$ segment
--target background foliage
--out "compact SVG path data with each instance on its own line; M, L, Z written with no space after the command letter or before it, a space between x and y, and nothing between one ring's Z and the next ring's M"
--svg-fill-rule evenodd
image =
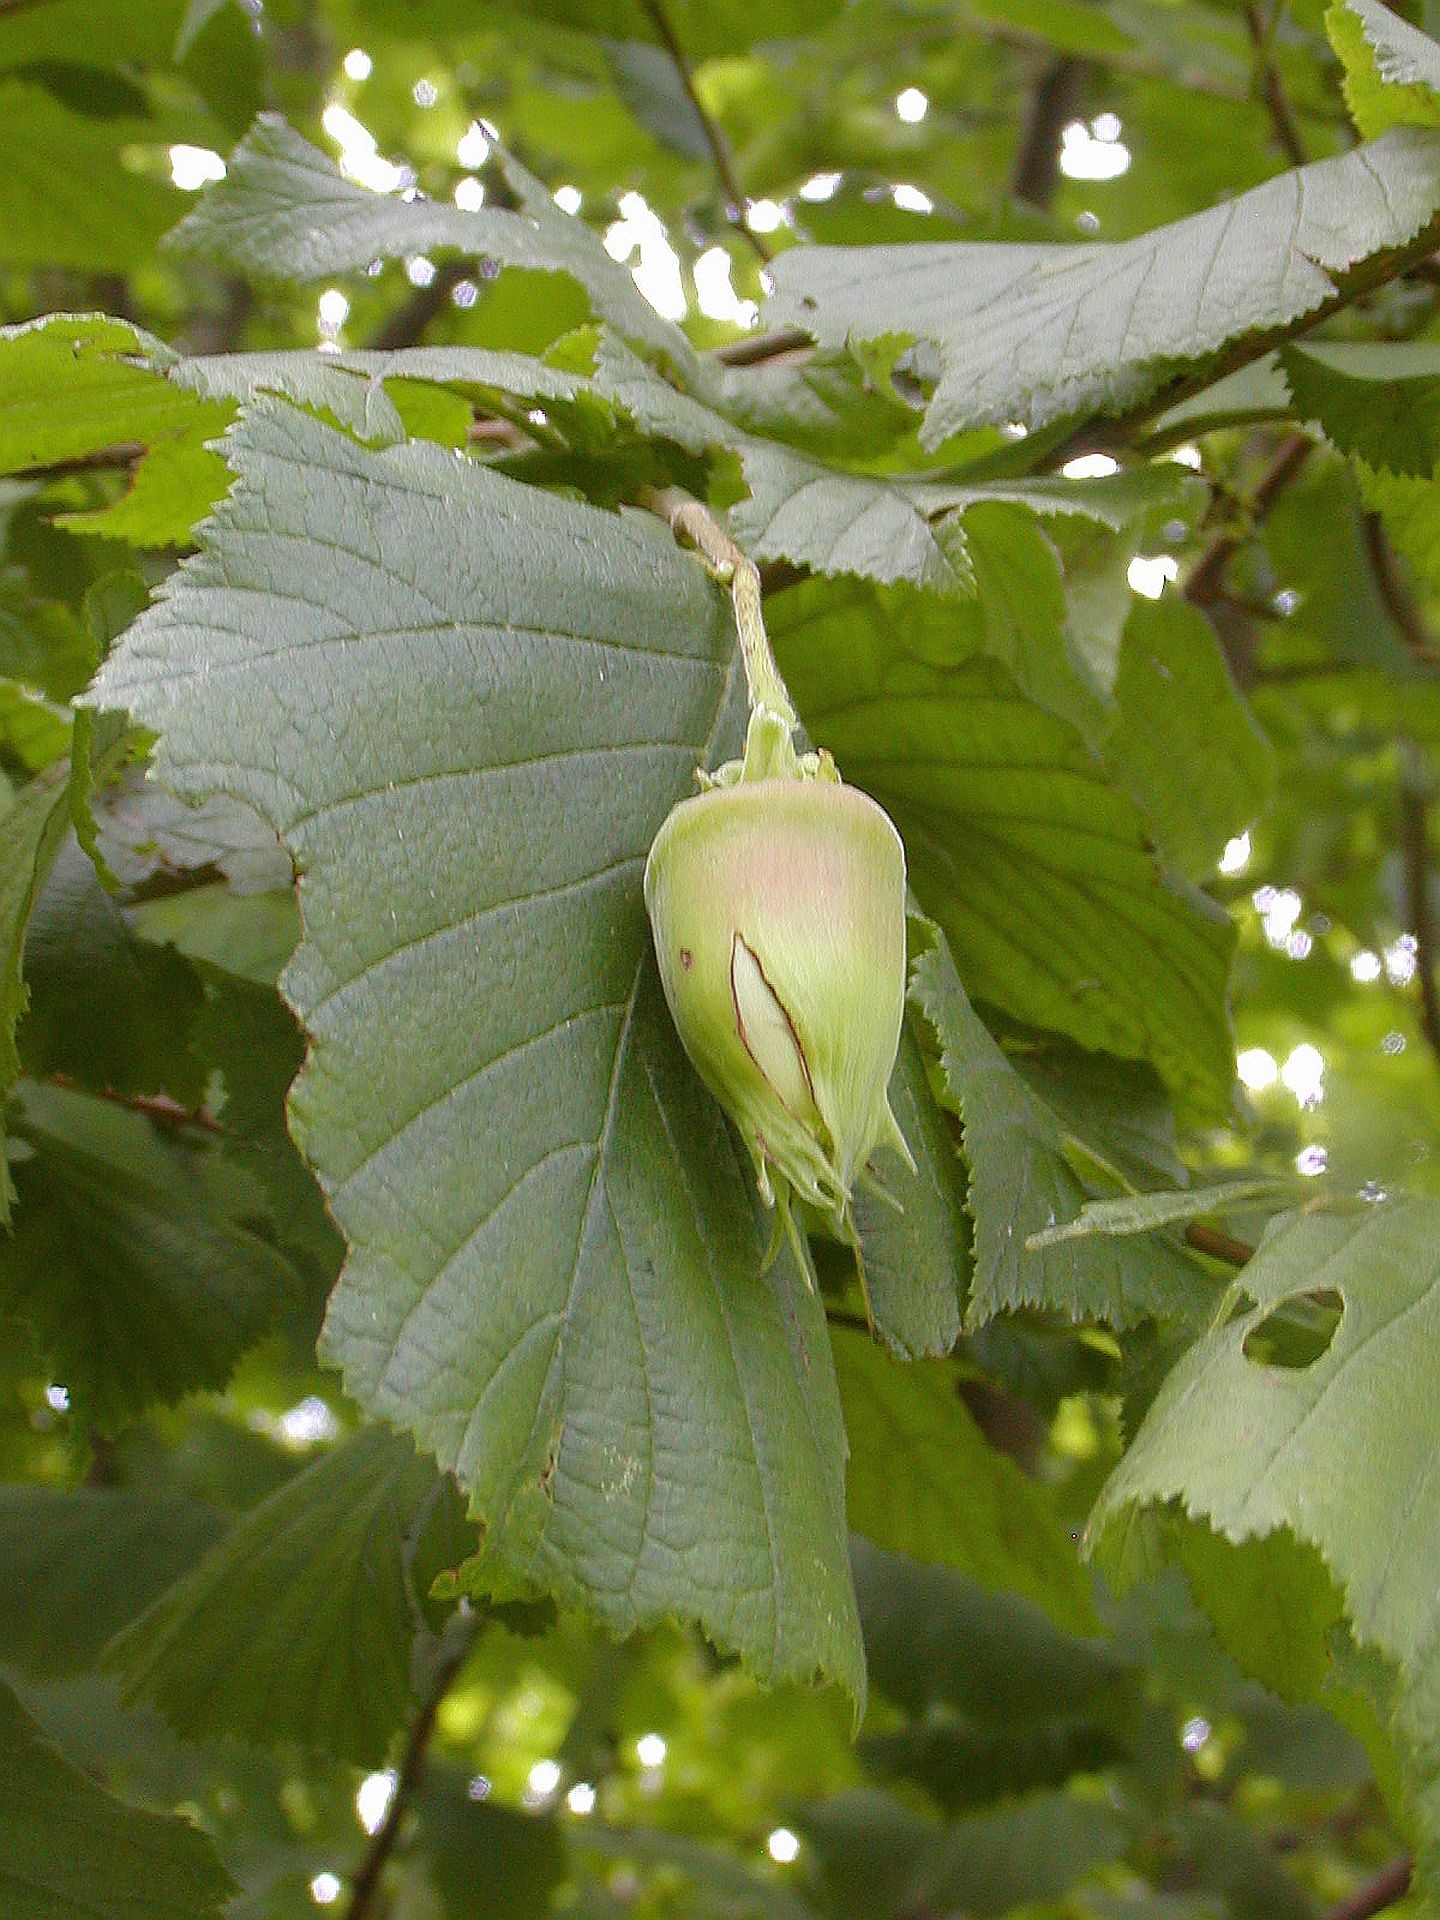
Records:
M1440 708L1440 10L1427 0L771 0L0 0L0 1205L0 1906L19 1920L521 1915L1208 1920L1430 1911L1440 1869L1440 1611L1436 1611L1440 1038L1434 820ZM873 1331L850 1254L816 1233L817 1293L779 1259L735 1142L681 1055L655 981L638 879L659 821L736 740L743 712L726 598L664 521L676 491L701 499L762 568L775 649L807 729L901 826L915 898L910 1012L892 1097L920 1168L861 1214Z

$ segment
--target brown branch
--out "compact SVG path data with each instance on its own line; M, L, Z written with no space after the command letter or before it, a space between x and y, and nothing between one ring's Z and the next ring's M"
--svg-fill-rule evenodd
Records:
M1261 476L1248 503L1245 534L1262 523L1283 491L1298 475L1312 451L1313 443L1306 433L1294 432L1286 437ZM1224 574L1229 562L1242 543L1242 532L1230 527L1215 536L1192 568L1184 587L1184 596L1194 604L1203 607L1212 604L1222 593Z
M1405 914L1416 943L1416 968L1420 997L1420 1030L1436 1059L1440 1062L1440 984L1435 973L1440 957L1435 914L1431 894L1431 862L1429 836L1429 795L1418 774L1413 754L1405 751L1399 788L1399 822L1405 898Z
M453 1642L437 1660L430 1687L408 1733L387 1812L372 1838L354 1882L344 1920L370 1920L381 1911L376 1904L385 1867L395 1849L403 1823L424 1773L439 1710L474 1644L480 1623L478 1616L467 1616L471 1622L469 1632L453 1632ZM450 1622L447 1639L452 1633L460 1616Z
M1410 1886L1414 1863L1408 1855L1402 1855L1329 1911L1325 1920L1369 1920L1403 1898Z
M1431 899L1429 825L1432 784L1413 744L1403 739L1398 743L1401 759L1398 798L1398 820L1405 900L1405 914L1416 943L1416 968L1420 997L1419 1023L1422 1035L1436 1060L1440 1062L1440 986L1435 973L1440 960L1440 935ZM1409 589L1378 513L1363 518L1364 545L1371 573L1384 605L1413 659L1425 665L1440 664L1433 635Z
M1413 599L1378 514L1368 513L1363 517L1362 528L1366 555L1374 581L1387 611L1399 632L1409 653L1418 662L1425 665L1440 665L1440 652L1436 651L1433 638Z
M874 1331L873 1325L865 1316L826 1305L825 1316L828 1324L873 1335Z
M63 460L12 470L12 477L19 479L48 480L85 472L123 469L143 457L147 450L144 442L130 441L99 449Z
M812 350L815 343L810 333L799 327L788 327L767 332L751 334L721 346L714 351L714 358L729 366L742 367L755 365Z
M1254 1255L1256 1249L1248 1243L1202 1223L1193 1221L1186 1225L1183 1236L1186 1244L1210 1257L1239 1268L1245 1266Z
M746 197L739 183L731 150L722 130L706 110L699 97L690 61L660 0L642 0L643 6L674 66L683 91L697 118L727 202L727 217L730 225L745 238L764 265L773 258L773 251L763 237L752 230L745 220Z
M445 262L438 266L429 284L418 288L393 312L368 343L372 351L395 351L416 345L422 338L429 325L441 313L454 290L477 267L474 259L463 258Z
M1058 184L1061 141L1064 126L1074 115L1084 76L1084 64L1072 56L1060 56L1049 63L1037 81L1031 95L1022 140L1011 172L1010 191L1014 198L1043 211L1049 208Z
M64 1088L85 1091L107 1102L144 1116L164 1128L172 1130L182 1127L192 1127L211 1134L222 1135L226 1130L221 1122L202 1107L189 1108L164 1093L148 1094L126 1094L108 1086L101 1089L82 1088L72 1075L56 1071L48 1076L49 1083Z
M1293 167L1306 165L1307 157L1299 132L1294 111L1271 53L1271 43L1283 0L1278 0L1269 26L1262 20L1258 0L1246 0L1243 10L1245 20L1255 52L1255 81L1262 100L1268 111L1278 144Z

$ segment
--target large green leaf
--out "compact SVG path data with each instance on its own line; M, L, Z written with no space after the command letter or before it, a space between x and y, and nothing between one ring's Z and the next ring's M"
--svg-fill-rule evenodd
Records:
M158 1815L122 1804L67 1761L32 1723L8 1688L0 1685L0 1769L6 1784L0 1803L0 1902L10 1920L167 1920L217 1920L233 1888L210 1839L181 1818Z
M1440 1202L1415 1199L1342 1215L1284 1215L1245 1270L1243 1285L1256 1304L1198 1340L1171 1373L1099 1500L1090 1532L1102 1553L1125 1560L1127 1535L1148 1505L1173 1501L1231 1541L1247 1541L1284 1528L1318 1550L1339 1585L1356 1637L1394 1662L1408 1690L1399 1718L1413 1744L1413 1767L1430 1807L1431 1848L1440 1800L1440 1734L1434 1668L1440 1625L1432 1546L1440 1520L1440 1492L1435 1473L1436 1380L1431 1360L1440 1339ZM1344 1310L1328 1345L1306 1365L1267 1364L1253 1337L1276 1310L1320 1292L1338 1296Z
M261 404L229 443L240 483L216 515L211 545L110 657L96 698L130 706L161 734L160 774L187 794L235 791L279 830L302 869L306 938L285 980L313 1047L292 1111L352 1253L330 1308L324 1347L364 1406L414 1430L471 1492L493 1559L597 1610L618 1631L679 1612L772 1677L820 1672L863 1685L844 1537L842 1432L820 1305L785 1260L759 1272L767 1226L720 1112L689 1071L657 987L640 896L640 871L652 834L729 726L735 669L721 601L658 519L607 514L530 490L421 443L374 452L279 404Z
M1088 1196L1085 1173L1099 1159L1113 1167L1118 1177L1142 1178L1157 1171L1144 1148L1145 1095L1137 1076L1129 1088L1106 1084L1092 1066L1092 1085L1084 1086L1084 1064L1074 1063L1081 1090L1067 1101L1022 1078L973 1009L943 941L920 955L913 993L936 1032L948 1094L964 1126L964 1147L971 1171L968 1203L975 1220L975 1270L967 1316L974 1325L1005 1309L1038 1304L1123 1327L1147 1315L1194 1320L1212 1293L1193 1261L1171 1239L1158 1236L1141 1244L1120 1237L1035 1245L1033 1236L1076 1218ZM1126 1151L1124 1133L1133 1126L1143 1158Z
M1020 1019L1068 1034L1085 1046L1150 1061L1194 1103L1215 1112L1227 1107L1234 1067L1224 999L1233 932L1205 897L1166 882L1157 868L1138 809L1114 787L1075 729L1023 698L1009 674L995 662L969 654L967 638L912 594L816 583L777 596L770 622L781 663L806 724L852 778L882 800L905 838L912 882L923 907L944 927L969 992Z
M41 1350L82 1418L104 1431L115 1431L153 1400L173 1401L197 1386L221 1386L241 1352L297 1301L296 1270L255 1227L264 1199L247 1175L223 1160L208 1140L169 1143L141 1113L68 1089L24 1081L15 1131L30 1152L13 1170L19 1204L13 1234L0 1241L0 1300L33 1327Z
M379 1427L367 1429L320 1458L249 1511L212 1550L115 1641L106 1661L124 1675L128 1694L151 1696L177 1728L192 1737L231 1734L264 1745L290 1742L372 1765L380 1762L409 1700L411 1649L420 1618L409 1565L425 1513L445 1492L433 1466L404 1439Z
M1374 255L1413 245L1427 252L1440 195L1440 134L1399 127L1360 149L1278 177L1184 220L1119 243L1044 245L953 243L861 248L792 247L772 267L776 290L765 308L769 321L802 326L825 345L908 334L937 347L942 368L922 432L933 446L964 427L1015 420L1033 427L1083 409L1123 409L1148 396L1176 363L1203 358L1241 335L1276 332L1319 310L1351 273Z
M1045 1491L985 1440L959 1397L954 1371L939 1362L900 1366L864 1337L839 1329L834 1334L837 1370L851 1452L847 1479L850 1525L880 1548L956 1567L981 1584L1020 1593L1047 1610L1064 1628L1084 1634L1096 1626L1088 1586L1070 1535Z
M514 160L500 155L507 185L518 202L518 211L493 206L467 212L448 202L377 193L347 180L331 160L274 115L261 115L231 158L228 173L172 233L172 244L181 252L266 278L306 281L364 268L375 259L404 259L434 248L506 265L567 274L583 287L597 316L608 319L627 338L687 367L694 355L684 335L643 298L627 270L611 258L592 229L558 209L546 188Z

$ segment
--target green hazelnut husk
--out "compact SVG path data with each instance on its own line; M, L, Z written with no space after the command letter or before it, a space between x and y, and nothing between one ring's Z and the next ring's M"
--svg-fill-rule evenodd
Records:
M676 805L655 837L643 882L664 991L681 1038L700 1076L734 1121L753 1159L763 1197L779 1201L787 1224L792 1193L829 1216L839 1232L853 1241L852 1191L880 1143L910 1157L886 1097L899 1043L906 988L905 861L900 838L884 809L863 793L840 782L828 760L781 754L781 777L752 777L735 766L704 791Z

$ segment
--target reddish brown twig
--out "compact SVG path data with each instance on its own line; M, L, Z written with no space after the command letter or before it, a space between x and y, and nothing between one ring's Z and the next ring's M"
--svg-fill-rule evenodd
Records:
M1410 1886L1414 1864L1408 1855L1403 1854L1328 1912L1325 1920L1366 1920L1392 1906L1405 1895Z

